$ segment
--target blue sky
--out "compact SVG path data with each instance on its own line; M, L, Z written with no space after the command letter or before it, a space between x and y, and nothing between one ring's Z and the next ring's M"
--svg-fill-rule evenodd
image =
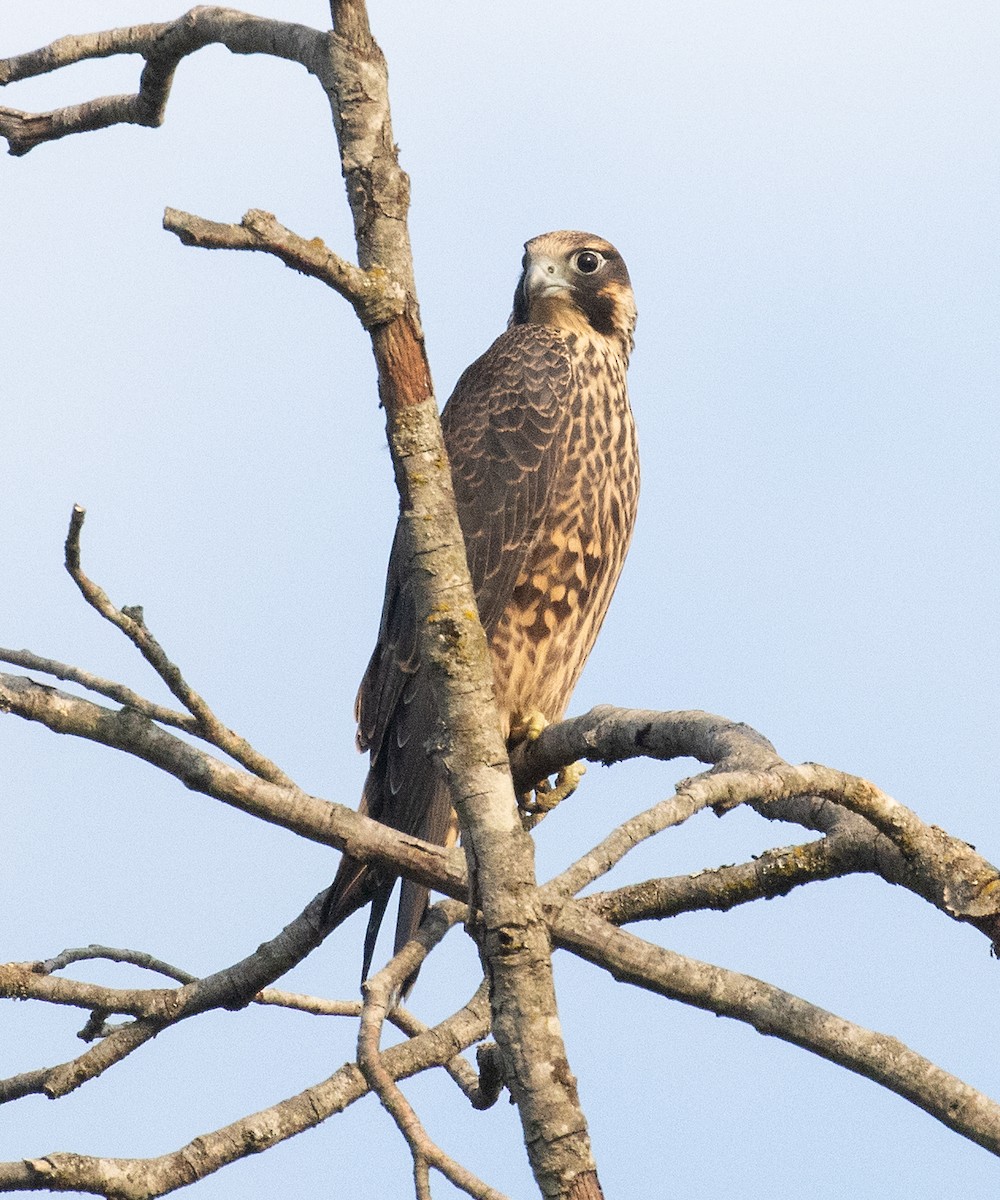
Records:
M630 384L644 463L640 521L625 575L571 711L600 703L711 710L755 725L792 761L813 760L867 776L920 814L1000 860L993 747L998 697L997 458L1000 11L993 2L744 2L411 4L371 0L372 25L389 59L396 139L413 183L412 233L425 329L439 396L504 327L524 240L549 228L585 228L612 239L630 264L640 315ZM73 662L161 697L134 653L77 598L60 561L71 504L85 503L84 564L119 603L143 603L150 626L218 713L314 793L355 804L365 767L353 750L352 699L374 637L396 504L367 343L346 303L268 258L187 250L159 228L165 205L228 221L255 206L346 253L352 238L324 96L299 67L208 50L180 66L165 128L108 130L0 160L4 449L0 461L0 642ZM993 1159L878 1087L734 1023L626 990L560 954L560 1010L608 1195L794 1195L841 1197L958 1195L996 1185ZM7 922L0 958L35 958L91 941L144 948L197 973L234 961L282 926L331 878L336 856L182 790L144 766L9 720L0 722L9 867L0 886ZM1000 1097L995 1037L998 968L983 939L898 889L859 879L813 886L781 901L639 929L671 948L758 975L863 1024L892 1033L966 1080ZM169 1033L100 1081L53 1105L33 1097L5 1115L0 1158L62 1150L153 1155L322 1078L352 1054L353 1028L289 1014L252 1012L205 1019ZM202 1196L404 1191L407 1152L371 1100L314 1133L198 1185ZM592 768L581 791L537 830L539 874L548 877L619 820L666 795L692 765ZM441 1080L410 1088L446 1147L511 1195L531 1194L511 1108L467 1114ZM739 812L701 818L636 853L611 882L736 862L801 835ZM0 54L30 49L62 34L180 15L162 0L6 0ZM3 1075L73 1056L79 1017L9 1006L2 1013ZM134 88L136 62L107 60L8 88L3 103L31 110ZM428 1020L474 987L475 956L459 934L422 976L413 1005ZM293 979L302 991L355 994L362 922L343 928ZM318 25L329 17L321 0L271 0L257 12Z

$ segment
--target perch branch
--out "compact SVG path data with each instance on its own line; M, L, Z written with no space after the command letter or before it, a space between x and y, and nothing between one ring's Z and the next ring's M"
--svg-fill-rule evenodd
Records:
M818 879L852 870L873 872L924 897L956 919L967 920L996 942L1000 899L996 869L966 844L927 824L864 781L816 767L795 768L784 765L771 771L704 775L682 783L678 795L629 821L546 887L567 895L594 881L642 837L708 805L729 806L737 797L769 814L803 792L810 793L809 806L796 809L809 828L827 826L829 863L817 865ZM449 852L401 835L344 807L257 780L170 735L131 710L116 712L21 677L0 674L0 707L53 729L120 748L165 770L190 787L316 841L345 848L358 859L380 858L410 877L455 897L464 896L466 879L458 851ZM675 903L678 885L665 880L659 900L647 889L662 886L658 880L633 887L626 903L639 905L627 921L657 915L655 905ZM784 857L765 860L789 884L798 870L807 873L813 867ZM732 868L726 869L725 891L734 902L742 895L753 899L753 885L745 878L737 882ZM721 878L707 877L702 884L684 884L690 898L699 889L705 905L716 908L720 893L710 894ZM857 812L873 816L904 841L902 848ZM805 852L807 864L823 853L820 842ZM694 754L697 742L678 748L684 756ZM546 728L540 741L562 725ZM813 794L825 788L830 799ZM675 714L661 714L668 725ZM779 893L784 886L771 876Z
M836 837L837 873L844 873L848 845L854 857L853 870L872 871L915 892L955 919L972 923L991 939L994 948L1000 946L1000 872L968 844L927 823L866 780L814 764L789 765L779 758L770 743L750 727L702 712L662 713L601 707L548 728L531 745L517 747L511 759L517 781L549 774L580 758L607 763L644 756L662 759L693 757L714 765L712 770L678 784L676 797L627 822L548 887L568 893L594 880L627 852L648 822L653 829L660 820L672 821L672 803L693 811L710 806L720 815L743 803L767 818L791 821Z
M783 761L768 740L750 726L702 711L663 712L598 706L583 715L548 726L535 741L520 741L510 757L517 787L528 787L528 781L551 776L575 761L586 760L607 765L638 757L666 760L691 757L726 770L761 770Z

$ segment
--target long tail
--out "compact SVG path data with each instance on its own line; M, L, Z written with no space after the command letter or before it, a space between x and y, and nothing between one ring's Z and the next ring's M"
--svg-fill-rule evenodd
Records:
M345 856L324 901L321 918L326 932L330 932L356 911L368 903L372 905L364 945L362 980L368 976L380 927L398 877L390 870ZM457 825L444 782L432 778L429 786L418 793L426 797L426 801L415 810L403 804L379 804L379 818L393 827L440 845L453 846L457 838ZM429 891L425 886L403 879L394 942L395 954L414 936L426 913L429 901ZM371 811L369 788L382 780L373 772L367 781L361 811ZM401 814L409 819L399 821ZM416 976L408 982L407 991Z
M325 932L329 933L355 912L367 904L372 904L364 945L362 980L368 975L380 927L396 881L396 876L386 876L370 865L345 856L342 860L335 878L328 891L322 908L321 919Z

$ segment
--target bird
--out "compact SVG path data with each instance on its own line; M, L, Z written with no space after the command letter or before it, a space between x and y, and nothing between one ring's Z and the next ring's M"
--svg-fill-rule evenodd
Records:
M562 718L608 608L631 540L639 492L638 450L626 379L637 315L627 265L610 241L583 231L554 231L528 240L507 329L461 375L440 417L470 574L491 656L495 697L508 746ZM454 846L459 831L444 778L430 750L437 719L429 681L421 663L414 603L398 526L389 560L384 601L376 646L357 694L357 747L371 755L359 811L400 831L439 845ZM321 920L327 933L368 902L372 905L364 947L362 979L368 976L377 936L396 881L390 868L344 857L324 901ZM403 878L394 945L397 953L416 932L428 907L428 889Z

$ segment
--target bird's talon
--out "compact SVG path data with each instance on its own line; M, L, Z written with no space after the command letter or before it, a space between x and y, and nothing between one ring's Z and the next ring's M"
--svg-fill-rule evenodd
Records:
M555 784L546 794L546 802L549 809L553 808L571 795L575 791L586 772L586 765L579 761L563 768L558 772Z
M527 828L531 828L575 791L586 771L586 765L580 761L558 771L554 785L547 779L539 781L533 792L519 797L518 806Z

